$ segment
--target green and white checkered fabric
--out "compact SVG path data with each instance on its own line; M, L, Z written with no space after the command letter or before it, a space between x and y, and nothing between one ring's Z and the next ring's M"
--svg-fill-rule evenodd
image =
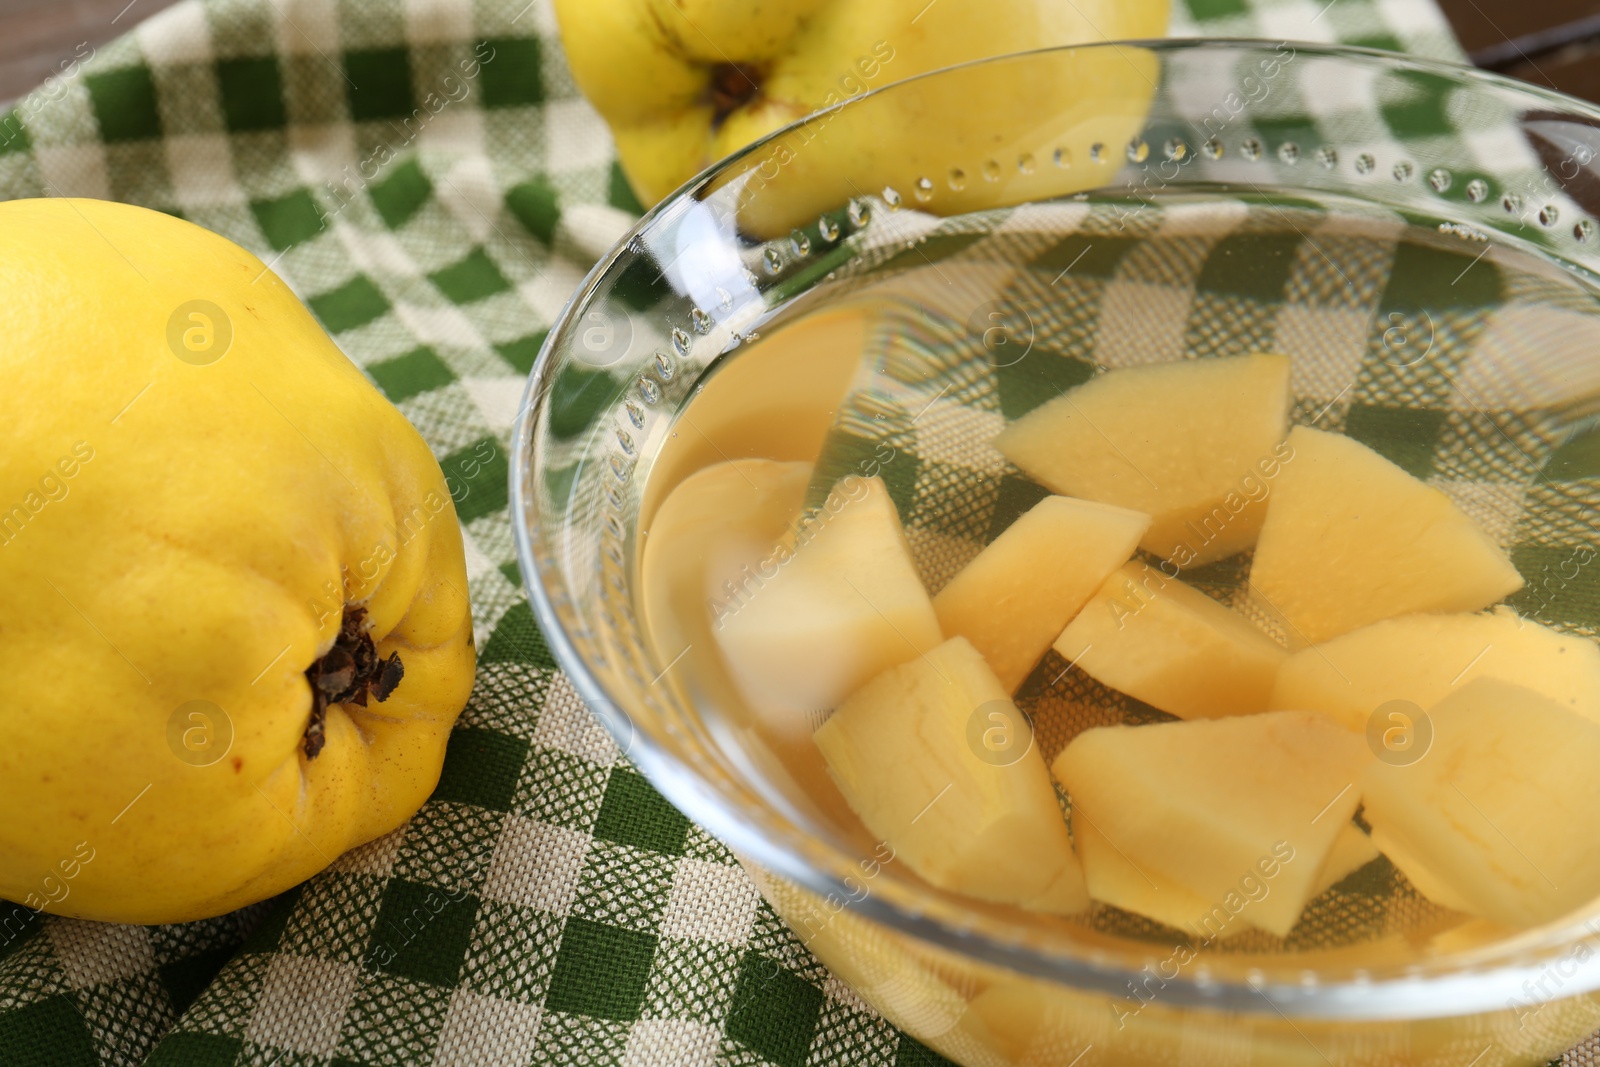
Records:
M564 65L548 0L243 0L185 0L109 46L68 57L62 72L0 119L0 197L54 195L117 198L180 214L255 250L297 289L346 351L422 431L451 478L465 535L481 667L435 796L407 828L362 848L279 900L208 922L148 929L59 920L0 905L0 1063L8 1067L451 1064L935 1064L940 1058L888 1025L810 957L761 900L725 848L672 809L627 763L556 668L520 589L507 513L507 441L526 375L547 328L592 262L623 234L639 209L621 180L604 126L579 96ZM1428 0L1179 0L1174 32L1357 43L1452 59L1460 53ZM1150 319L1200 346L1223 343L1231 295L1216 293L1214 313ZM1387 410L1356 395L1340 413L1353 433L1362 417L1381 442ZM1105 251L1087 259L1110 290L1134 268ZM1306 330L1339 320L1308 277ZM989 517L1023 506L1028 492L1002 478ZM1496 152L1488 134L1439 151ZM1015 407L1002 377L993 401L1005 415ZM1036 266L1073 249L1044 241ZM1458 415L1445 405L1436 423L1443 440ZM1074 326L1063 320L1055 343L1069 344Z
M1237 37L1339 44L1388 50L1439 59L1460 61L1464 56L1445 19L1434 3L1405 0L1180 0L1173 5L1169 34L1175 37Z

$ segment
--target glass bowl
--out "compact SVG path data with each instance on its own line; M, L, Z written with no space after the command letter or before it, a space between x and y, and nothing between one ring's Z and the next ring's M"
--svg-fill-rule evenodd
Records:
M960 457L965 442L925 428L1005 415L1033 390L1073 384L1069 370L1272 349L1293 359L1294 421L1350 433L1444 490L1508 549L1530 583L1511 603L1524 614L1593 639L1598 623L1580 564L1595 556L1596 451L1588 445L1599 397L1600 109L1473 70L1364 50L1244 41L1163 41L1049 50L960 66L871 91L774 134L706 172L649 213L592 271L547 336L517 425L512 489L518 553L541 628L576 688L644 775L675 805L730 845L795 935L902 1031L961 1064L1098 1063L1508 1064L1545 1062L1600 1025L1600 905L1524 931L1488 929L1432 906L1389 869L1378 884L1335 890L1290 938L1251 937L1196 953L1186 936L1101 909L1077 921L973 902L933 888L893 861L798 765L752 730L719 685L645 623L640 551L664 494L698 468L746 455L855 470L840 437L921 442L892 475L920 566L931 586L948 577L961 532L905 514L940 469L988 502L979 517L992 525L1018 481ZM1018 698L1038 716L1040 746L1056 749L1083 721L1048 727L1049 682L1030 680ZM852 385L861 346L875 347L886 396ZM1240 579L1222 563L1195 581L1224 596Z

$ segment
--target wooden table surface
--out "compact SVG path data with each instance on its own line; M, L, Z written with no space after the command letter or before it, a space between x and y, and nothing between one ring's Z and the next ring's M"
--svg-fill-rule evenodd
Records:
M85 44L96 46L125 32L175 0L98 0L0 0L0 101L10 101L25 94L75 56L75 51Z
M1481 65L1600 103L1600 0L1439 0L1464 46ZM116 36L174 1L163 0L0 0L0 100L12 100L34 87L85 44L97 45Z
M1438 0L1463 46L1479 65L1600 103L1600 0Z

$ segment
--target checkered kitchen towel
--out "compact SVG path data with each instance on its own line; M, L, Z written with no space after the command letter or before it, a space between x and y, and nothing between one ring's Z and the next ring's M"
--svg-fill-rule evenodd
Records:
M592 262L623 233L638 209L619 176L604 126L580 98L563 63L548 2L517 0L185 0L114 44L63 58L62 72L0 119L0 196L72 195L122 199L182 214L258 252L303 295L339 343L424 433L461 495L480 660L478 686L452 740L438 792L408 827L357 851L285 897L212 922L144 929L55 919L0 907L0 1064L12 1067L546 1063L935 1063L938 1057L885 1023L810 957L759 898L726 849L665 803L598 729L551 658L520 589L506 510L507 438L527 372L549 323ZM1180 0L1175 32L1356 43L1449 58L1459 54L1431 0ZM1400 102L1385 119L1449 139L1459 115L1411 115ZM1388 416L1375 404L1363 417L1380 430ZM1117 265L1088 257L1108 278Z

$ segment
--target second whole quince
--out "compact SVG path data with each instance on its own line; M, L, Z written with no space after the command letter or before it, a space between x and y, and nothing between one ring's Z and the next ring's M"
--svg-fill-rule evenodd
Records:
M555 0L563 43L575 80L612 129L623 169L642 203L653 204L713 162L798 119L872 89L970 60L1059 46L1158 37L1166 31L1169 7L1165 0L815 0L776 3L749 0ZM997 145L995 129L1031 126L1035 117L1065 116L1084 142L1132 135L1153 94L1157 70L1152 56L1136 47L1079 53L1058 78L1041 80L1036 67L1007 68L891 96L867 123L842 122L826 148L790 165L791 154L783 155L786 196L823 184L829 196L844 175L869 192L920 173L944 176L951 166L980 166L986 154L1033 150L1034 146ZM943 213L986 206L998 191L980 181L963 190L945 188L933 208ZM757 218L754 229L777 229L783 220ZM818 206L807 202L795 217Z

